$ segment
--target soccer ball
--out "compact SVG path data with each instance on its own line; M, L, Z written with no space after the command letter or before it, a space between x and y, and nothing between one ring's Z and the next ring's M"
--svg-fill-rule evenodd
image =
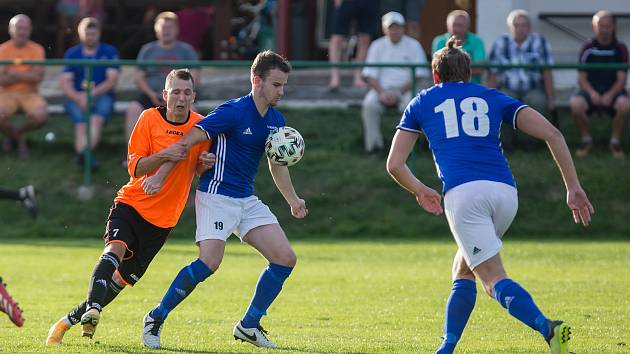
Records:
M265 152L268 159L274 164L286 166L291 166L297 163L303 157L305 145L303 138L297 130L293 128L285 126L280 128L275 132L268 136L265 146Z

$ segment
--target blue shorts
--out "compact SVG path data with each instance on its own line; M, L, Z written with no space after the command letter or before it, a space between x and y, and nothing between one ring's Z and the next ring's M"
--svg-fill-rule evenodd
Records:
M114 96L109 94L103 94L93 98L93 105L92 114L102 116L106 122L110 118L113 112L114 104ZM70 100L66 100L64 103L64 107L67 113L74 124L85 123L86 121L85 117L83 112L74 101Z

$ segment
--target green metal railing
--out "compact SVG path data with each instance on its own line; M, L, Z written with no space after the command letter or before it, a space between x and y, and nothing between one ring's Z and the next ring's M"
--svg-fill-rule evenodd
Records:
M147 61L123 60L60 59L38 60L27 60L16 59L12 60L0 60L0 65L22 64L31 65L56 66L85 66L85 82L90 83L92 80L94 67L103 66L124 66L147 67L158 66L162 67L195 68L209 67L214 68L247 68L251 67L251 61ZM394 67L405 68L409 70L412 84L411 88L412 92L417 92L417 86L415 78L415 71L419 68L431 69L431 64L412 64L390 63L369 64L348 62L332 63L320 61L292 61L291 65L295 69L332 68L332 67L347 68L378 67ZM515 64L493 65L486 63L474 63L471 68L485 68L508 69L515 68L561 70L600 70L604 69L615 70L630 70L630 64L619 63L593 64L562 63L550 65L529 65ZM88 84L84 86L87 98L86 129L87 147L84 152L84 186L89 187L92 183L92 178L91 125L90 118L92 111L92 94L93 84Z

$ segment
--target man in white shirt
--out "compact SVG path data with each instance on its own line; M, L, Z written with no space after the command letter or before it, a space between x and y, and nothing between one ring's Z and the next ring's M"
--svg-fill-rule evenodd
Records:
M362 102L362 117L364 132L364 141L366 153L378 155L385 150L381 130L381 116L386 107L397 107L401 113L412 98L410 69L402 67L364 67L362 74L370 89ZM404 35L405 18L398 12L389 12L382 17L382 25L384 36L374 41L369 47L367 56L366 63L406 63L423 64L427 62L425 53L419 42L411 37ZM428 71L424 68L417 68L415 72L415 78L428 76Z

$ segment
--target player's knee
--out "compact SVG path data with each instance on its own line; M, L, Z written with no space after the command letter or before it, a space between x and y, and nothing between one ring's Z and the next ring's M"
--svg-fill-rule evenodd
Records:
M122 260L124 256L126 251L126 246L122 243L118 242L114 242L108 244L103 252L104 253L112 252L118 256L120 260Z
M47 121L48 119L48 115L46 111L44 110L40 110L35 112L30 115L32 122L37 126L35 127L40 127L44 125Z
M475 276L472 271L470 271L466 266L466 270L461 267L457 268L452 269L452 278L453 280L460 279L466 279L470 280L475 281Z
M281 253L278 257L277 262L273 262L287 267L291 267L292 268L296 266L297 262L297 256L293 250L292 249L288 249L288 250Z
M615 110L625 116L627 116L630 112L630 100L626 97L620 96L622 97L619 97L615 105Z
M214 273L216 273L221 265L222 259L217 259L216 257L204 256L200 256L199 259Z
M572 96L570 99L569 104L571 111L575 113L585 113L587 110L587 104L584 99L580 96Z

